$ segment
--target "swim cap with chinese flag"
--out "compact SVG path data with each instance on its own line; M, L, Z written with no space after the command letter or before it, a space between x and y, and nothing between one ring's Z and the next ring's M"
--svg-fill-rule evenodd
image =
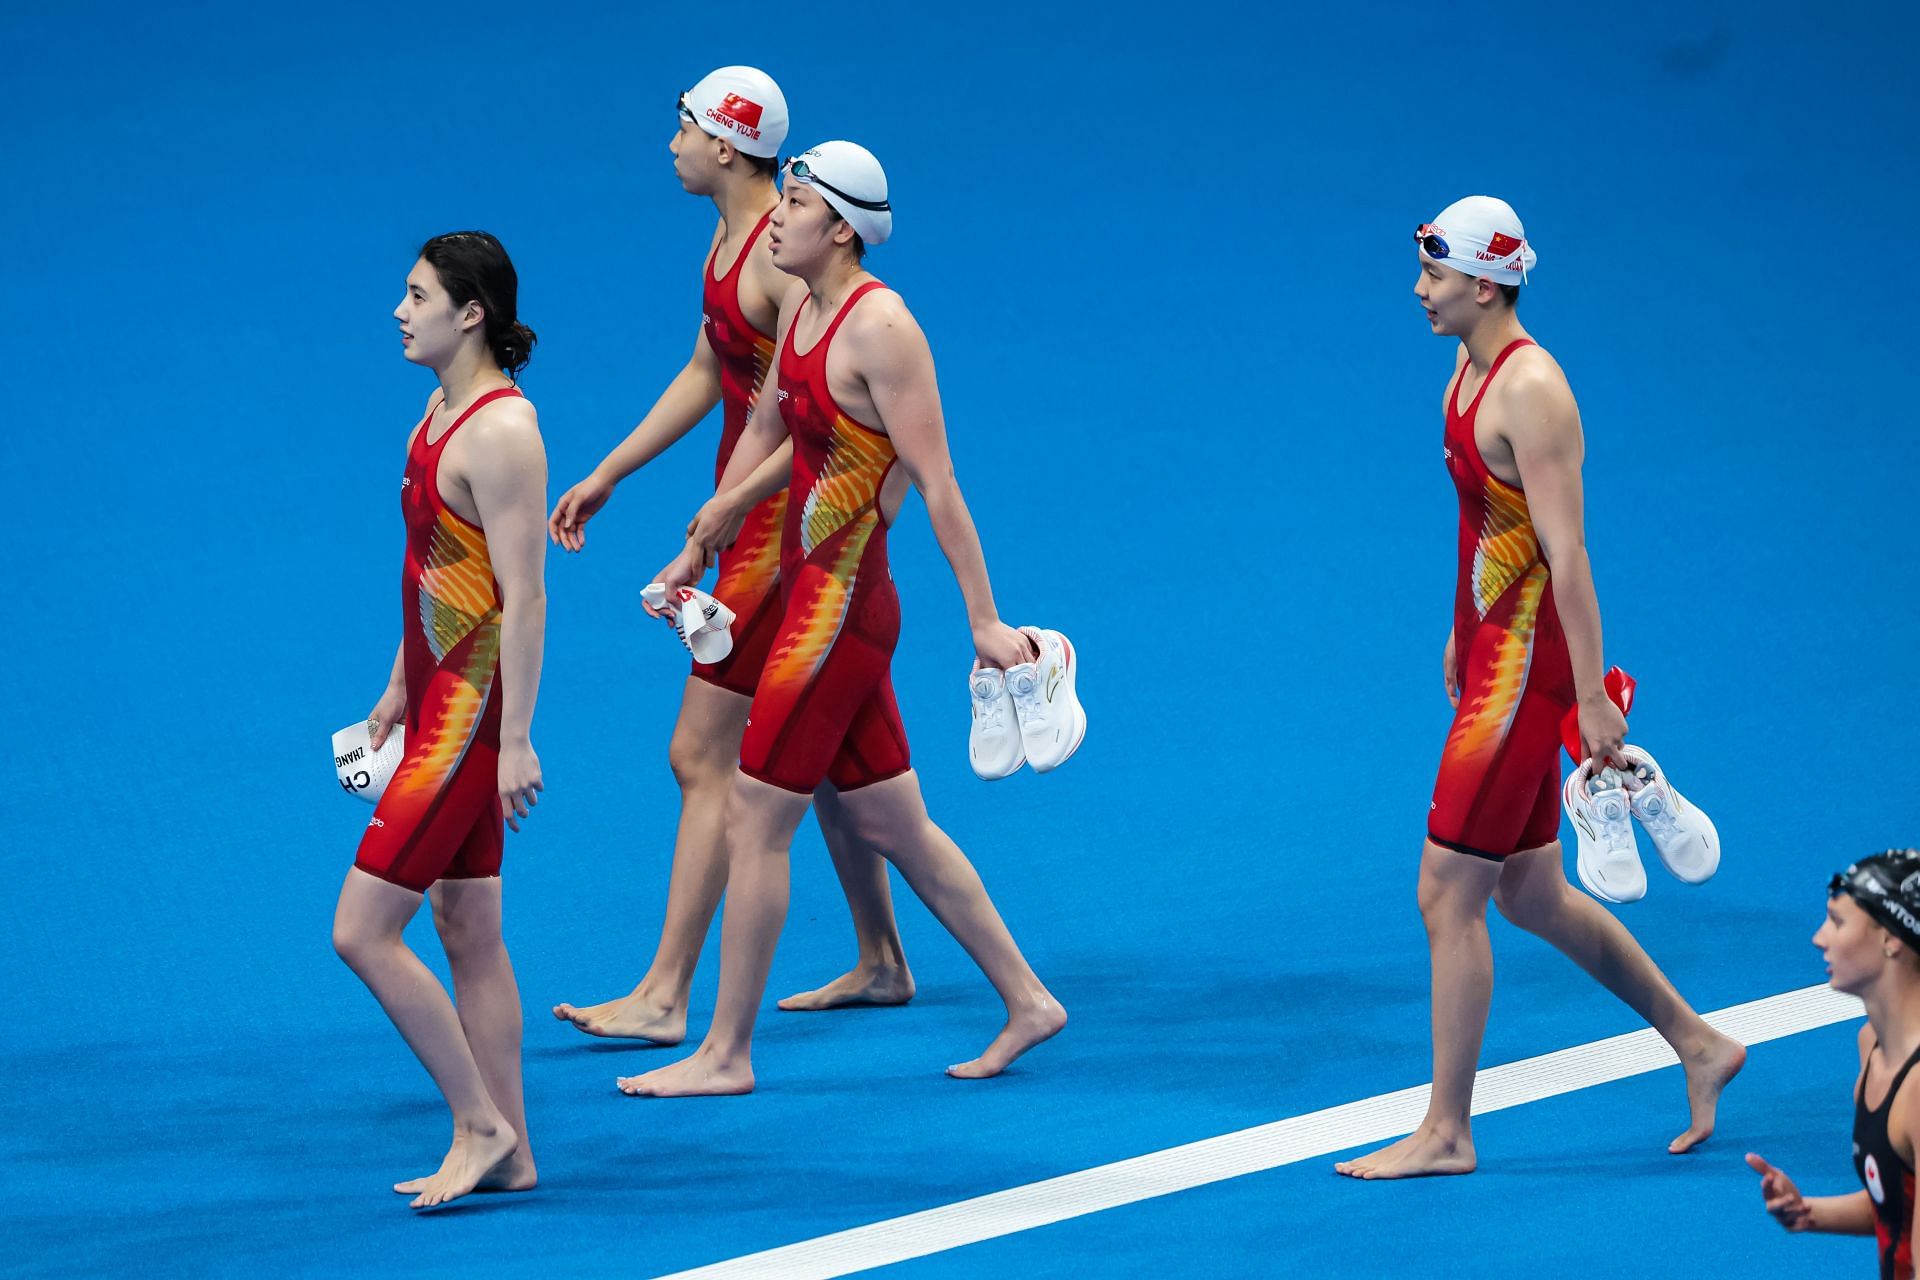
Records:
M1501 284L1521 285L1537 263L1537 254L1526 238L1524 228L1517 214L1508 203L1495 197L1478 195L1457 200L1419 230L1424 235L1432 235L1446 252L1435 260L1472 276L1486 278Z
M788 132L788 110L783 94L771 77L754 67L728 66L712 71L684 95L681 103L696 125L709 135L726 140L745 154L765 158L776 156Z

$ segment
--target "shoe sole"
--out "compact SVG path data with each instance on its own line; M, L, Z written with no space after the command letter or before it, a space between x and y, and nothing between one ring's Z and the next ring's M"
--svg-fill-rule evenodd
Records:
M1087 715L1077 696L1077 660L1073 646L1065 634L1056 631L1049 633L1059 638L1065 654L1065 670L1062 683L1068 703L1074 711L1073 729L1069 745L1058 760L1043 764L1028 757L1028 761L1036 773L1048 772L1058 768L1074 755L1084 740L1087 726Z

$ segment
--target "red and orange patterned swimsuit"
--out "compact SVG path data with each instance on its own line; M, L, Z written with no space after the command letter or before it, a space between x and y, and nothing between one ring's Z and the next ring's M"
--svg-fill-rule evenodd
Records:
M423 893L438 878L475 878L499 875L504 832L497 785L501 708L497 678L500 643L501 600L484 531L449 508L438 491L437 468L448 441L476 411L495 400L521 394L516 388L503 388L479 397L436 441L427 439L432 412L414 434L402 483L401 503L407 536L402 582L403 664L408 695L404 755L363 836L354 865L382 879Z
M1493 860L1553 842L1559 830L1559 724L1576 699L1568 649L1554 603L1550 575L1523 491L1490 474L1478 448L1474 427L1478 406L1509 355L1532 342L1522 338L1500 352L1472 403L1460 412L1457 399L1465 365L1448 392L1444 453L1460 499L1459 560L1455 614L1456 673L1461 697L1443 754L1430 811L1428 838L1442 846Z
M880 494L897 458L890 438L846 416L832 398L825 369L833 338L856 303L881 284L873 280L854 290L809 353L797 352L791 325L779 358L777 377L781 411L794 443L793 469L782 548L783 618L755 694L742 747L741 768L750 776L794 792L811 793L825 780L844 792L901 775L910 768L910 755L889 675L901 615L886 556L887 524L880 510Z

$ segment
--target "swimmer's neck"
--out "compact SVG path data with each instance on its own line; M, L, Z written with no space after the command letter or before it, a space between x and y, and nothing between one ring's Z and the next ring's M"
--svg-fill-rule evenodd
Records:
M821 315L835 314L844 303L847 296L867 278L871 278L861 264L844 255L835 255L832 261L821 268L818 273L802 275L813 303Z
M442 390L443 404L450 409L464 407L487 391L512 384L502 370L494 364L485 341L463 343L447 365L435 369Z
M1885 981L1860 994L1878 1042L1889 1059L1901 1063L1920 1049L1920 976L1910 974L1905 982Z
M1484 377L1501 352L1515 341L1529 336L1511 307L1483 318L1483 321L1462 339L1476 373Z
M756 175L749 177L723 181L711 198L725 228L724 238L732 241L744 236L778 203L779 193L773 178Z

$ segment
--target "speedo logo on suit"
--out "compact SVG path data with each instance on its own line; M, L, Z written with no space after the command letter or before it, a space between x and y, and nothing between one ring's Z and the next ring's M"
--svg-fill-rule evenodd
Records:
M729 92L718 106L708 108L705 113L709 119L752 140L758 140L761 135L759 127L762 117L763 109L761 105Z

